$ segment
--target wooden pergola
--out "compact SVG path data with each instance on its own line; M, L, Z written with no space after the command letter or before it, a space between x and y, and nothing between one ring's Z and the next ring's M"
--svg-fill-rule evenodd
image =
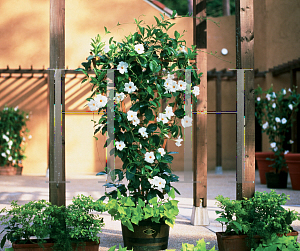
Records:
M237 117L237 139L238 148L237 163L237 181L236 185L237 193L237 199L248 198L253 196L255 187L255 177L254 144L255 140L254 113L254 76L253 65L253 48L254 44L253 25L253 0L236 0L236 62L238 98ZM66 188L65 183L65 144L64 140L65 134L64 78L65 60L65 0L50 0L50 57L49 92L49 180L50 202L56 205L64 205ZM193 14L197 17L193 19L194 43L200 52L196 58L197 66L203 74L200 87L200 93L197 104L193 108L193 167L194 171L193 186L193 205L192 224L197 225L209 225L207 213L207 92L207 69L206 0L193 0ZM244 132L245 134L245 148L244 145ZM242 69L249 69L247 70L238 71Z

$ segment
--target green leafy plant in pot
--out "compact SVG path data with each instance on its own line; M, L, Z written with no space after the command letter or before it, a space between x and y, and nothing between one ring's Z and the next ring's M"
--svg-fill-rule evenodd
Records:
M262 89L259 85L255 91L256 97L256 106L255 115L262 129L269 137L270 148L274 155L274 159L268 158L274 162L270 165L273 167L274 172L266 173L267 185L270 188L287 188L287 177L286 164L284 156L289 151L283 148L285 142L292 144L293 140L286 140L286 133L289 132L294 120L293 113L298 111L298 106L300 102L300 94L297 94L296 89L287 91L283 89L276 93L273 90L273 85L268 91L262 91Z
M226 226L226 231L222 233L217 233L217 237L220 250L232 250L232 245L236 245L236 250L241 250L245 251L257 247L260 242L270 240L273 236L282 235L298 236L298 232L293 230L291 226L293 221L299 219L297 212L288 210L282 207L290 197L284 194L278 194L272 189L270 193L262 192L255 192L254 197L242 200L231 200L220 195L216 198L219 207L224 210L215 212L221 216L215 220ZM234 243L233 244L234 240L238 242ZM239 245L240 249L237 248Z
M101 202L96 202L90 197L82 195L73 199L71 204L67 206L57 206L43 200L29 202L24 205L19 205L14 200L11 204L11 209L3 208L0 212L5 214L0 217L1 225L6 226L2 232L6 232L1 241L1 249L7 240L11 241L14 248L18 250L36 250L36 248L41 247L47 251L54 250L60 250L65 251L72 250L86 250L85 246L89 247L88 251L97 251L99 246L99 238L98 234L101 233L101 229L104 225L103 220L99 215L92 214L92 211L104 211L105 205Z
M179 193L170 183L178 181L178 176L173 174L170 165L173 159L170 152L166 150L166 141L174 140L179 148L182 140L182 127L186 128L192 125L191 114L185 114L184 105L184 99L186 91L190 92L194 102L197 101L201 73L197 73L195 64L191 63L197 54L195 47L186 49L186 43L179 32L174 31L174 38L170 37L167 32L175 24L161 15L161 19L155 17L156 25L143 25L143 21L135 20L137 32L125 37L121 42L117 42L110 38L108 44L102 43L99 34L92 42L92 50L87 62L82 63L84 69L76 69L82 71L89 77L89 69L93 66L95 77L91 77L90 81L93 85L92 94L88 101L88 105L91 110L105 113L99 121L95 121L95 134L100 131L103 135L108 131L108 137L105 147L115 140L115 156L119 157L123 163L122 168L111 170L107 169L97 174L100 175L109 174L113 181L103 185L107 188L114 188L114 190L106 193L101 199L108 197L107 210L116 220L121 220L125 246L139 250L150 241L153 243L152 250L167 249L169 226L173 226L178 210L175 192ZM114 69L114 100L113 109L107 105L111 99L107 93L108 80L106 70ZM107 125L108 117L108 111L114 112L114 128ZM185 82L185 69L191 70L191 83ZM126 177L129 185L119 184ZM166 105L165 109L160 106L163 99ZM125 109L125 101L128 101L129 108ZM157 238L158 242L154 243L153 238ZM128 237L135 240L132 243ZM105 27L106 33L110 32ZM171 18L175 17L175 12ZM114 134L114 138L109 135Z
M25 143L26 137L31 138L31 135L27 136L29 131L26 126L26 123L30 116L25 112L18 109L18 107L9 107L5 106L0 112L0 171L0 175L10 175L21 174L22 160L26 158L24 154L26 145Z

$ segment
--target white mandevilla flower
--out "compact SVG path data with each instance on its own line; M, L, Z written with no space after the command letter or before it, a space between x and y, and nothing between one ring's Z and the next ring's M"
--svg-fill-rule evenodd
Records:
M273 99L276 98L276 93L274 92L273 91L272 96Z
M110 50L109 45L105 45L104 50L103 48L104 53L108 53Z
M277 151L279 149L276 147L272 150Z
M141 127L141 129L140 127L138 131L144 138L148 138L148 133L146 132L146 128L145 127Z
M159 116L157 118L157 122L163 122L163 124L168 123L168 119L166 114L160 113L159 112Z
M179 49L178 50L179 53L181 53L181 52L185 54L187 54L187 52L185 48L186 47L181 45Z
M200 94L200 90L198 86L194 86L193 91L192 89L192 93L196 96L198 96Z
M145 161L149 163L154 163L155 157L153 152L146 152L145 157Z
M117 67L117 70L122 74L127 73L128 72L127 67L128 69L128 64L125 62L121 61L121 63L120 61Z
M273 130L276 131L276 126L273 126Z
M167 77L167 79L172 79L172 81L175 77L174 74L168 74Z
M4 133L3 135L3 139L5 139L8 143L9 139Z
M116 93L116 97L113 99L117 102L115 103L118 103L124 100L125 99L125 95L122 91L121 93Z
M262 125L263 129L266 129L268 126L269 125L268 122L266 122Z
M30 135L29 134L28 139L31 139L32 137L32 135Z
M127 114L127 117L128 121L133 121L137 116L137 112L136 112L129 110Z
M289 140L289 144L293 144L295 142L293 140Z
M174 141L176 141L175 145L179 147L180 145L181 147L181 141L183 141L183 139L181 139L181 136L177 136L179 137Z
M115 145L116 143L116 148L121 151L126 147L125 143L122 141L116 141Z
M0 154L2 155L1 156L5 158L7 157L6 153L4 152Z
M132 121L133 125L136 126L140 123L140 119L137 117L135 117Z
M257 98L258 103L261 99L260 97L257 97Z
M28 117L30 116L26 115L26 119L30 118Z
M18 110L18 106L17 105L14 109L16 112Z
M167 118L170 119L171 119L172 116L174 116L173 109L172 107L168 106L167 106L165 110Z
M132 92L136 91L137 87L135 86L133 82L128 82L130 83L125 83L125 86L124 91L130 93L134 93Z
M290 87L288 90L290 92L292 92Z
M10 150L8 149L7 148L6 152L9 156L10 153Z
M276 146L276 142L273 142L270 144L271 148L275 148Z
M149 179L149 181L152 187L157 187L157 189L161 189L165 188L166 182L163 178L156 176L154 176L153 179Z
M186 90L186 87L187 83L181 80L179 80L178 83L178 90Z
M177 82L172 80L172 79L167 78L165 81L164 86L167 91L170 91L171 88L174 81L175 83Z
M284 89L282 89L282 94L285 95L286 95L286 90Z
M276 106L276 103L273 103L272 105L272 109L273 107L275 110Z
M287 150L283 153L285 154L289 153L289 150Z
M290 110L293 110L293 106L294 105L290 104L288 106Z
M11 155L10 157L9 155L8 160L8 161L12 161L13 160Z
M11 147L13 144L14 143L10 140L8 143L9 146Z
M9 131L8 132L7 130L6 135L9 135Z
M184 128L192 126L192 118L188 116L184 116L184 117L185 118L181 119L181 123Z
M280 123L281 121L279 117L276 117L275 120L276 122Z
M266 94L266 97L269 102L271 98L271 95L270 94Z
M88 105L91 111L95 111L99 109L98 104L95 100L91 99L88 103Z
M178 86L176 81L172 81L172 85L171 83L169 91L172 92L176 92L178 90Z
M162 155L160 156L164 156L166 153L164 149L165 148L159 148L157 151Z
M96 99L94 99L97 104L98 108L100 108L105 107L105 106L107 103L107 97L100 94L99 94L94 98Z
M135 47L135 51L139 54L145 53L144 52L144 48L143 44L138 44L133 47Z
M282 124L286 124L287 123L287 119L286 118L282 118L281 122Z

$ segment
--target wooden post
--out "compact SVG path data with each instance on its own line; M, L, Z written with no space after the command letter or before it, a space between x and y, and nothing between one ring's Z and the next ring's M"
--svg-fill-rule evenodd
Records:
M245 120L245 163L237 163L237 176L236 195L236 199L240 200L244 197L248 198L253 197L255 190L255 117L254 82L254 70L245 70L245 85L244 90ZM253 30L254 24L253 7L253 0L235 0L236 12L236 69L254 69L254 34ZM244 88L238 86L238 89Z
M230 0L223 0L223 16L230 16Z
M295 120L292 125L291 132L291 138L294 142L291 146L291 152L296 153L297 153L298 143L297 123L297 113L293 112L295 113L292 115ZM290 70L290 87L292 91L295 85L296 87L297 85L297 79L296 70L292 70L294 69ZM297 91L298 93L298 90ZM299 111L298 112L299 114Z
M203 72L200 85L200 96L199 94L197 104L193 104L193 167L194 171L193 186L193 210L191 219L193 225L208 225L209 223L207 208L207 39L206 6L206 0L194 0L193 3L193 42L198 50L198 54L196 58L197 68L199 72ZM202 113L197 114L197 110Z
M49 82L49 164L49 200L52 204L60 206L65 204L65 135L65 83L64 79L65 59L65 0L50 0L50 59Z
M222 114L217 112L221 112L221 82L222 78L221 77L221 73L217 73L216 84L216 173L222 174L222 127L221 122Z

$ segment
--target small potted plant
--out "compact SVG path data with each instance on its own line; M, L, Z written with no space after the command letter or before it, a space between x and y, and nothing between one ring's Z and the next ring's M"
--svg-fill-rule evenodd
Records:
M289 132L294 120L293 113L298 111L298 106L300 102L300 94L297 94L296 89L293 90L289 89L288 92L284 89L276 93L273 90L273 86L264 93L259 85L255 92L257 96L256 101L256 106L255 115L264 133L265 131L269 138L270 148L273 154L267 154L267 160L265 156L258 156L262 154L256 153L256 157L260 174L261 182L264 178L264 174L261 169L261 164L269 164L273 169L266 173L267 186L270 188L287 188L287 170L284 155L289 152L284 147L284 143L290 143L294 142L290 140L286 140L286 133ZM259 162L261 159L263 163ZM268 163L270 160L273 161Z
M57 250L65 250L97 251L99 246L99 239L98 235L101 231L103 225L103 219L91 213L94 210L101 211L104 207L101 203L92 201L92 198L81 195L73 199L71 204L67 207L63 206L59 207L43 200L37 201L31 201L23 205L18 205L14 200L11 204L11 209L4 208L0 212L6 214L0 218L1 224L6 226L4 230L5 234L2 239L1 244L2 249L7 239L11 241L14 250L23 251L33 250L37 251L44 250L48 251Z
M22 160L25 159L24 150L25 152L25 138L29 131L26 127L26 122L28 119L28 114L23 111L19 110L18 107L13 108L5 106L3 110L0 111L0 167L0 175L12 175L21 174L22 170Z
M231 200L220 195L216 198L219 207L224 210L215 212L221 216L215 220L226 226L226 232L217 233L218 246L220 251L232 250L232 245L236 246L236 250L246 251L257 247L262 240L270 240L272 236L280 235L297 236L298 232L293 230L291 226L293 221L299 219L298 214L294 211L287 210L282 207L290 197L284 194L278 194L272 189L270 193L262 192L256 192L253 198L241 200Z
M170 166L173 158L166 148L166 141L173 139L180 148L182 139L182 127L186 128L192 126L192 119L190 114L185 114L184 105L185 90L192 92L193 101L196 102L199 91L200 76L191 60L195 59L196 49L185 48L186 44L179 32L174 31L174 39L166 32L174 25L162 15L161 19L155 17L156 25L143 25L143 21L134 19L138 31L126 37L123 41L117 42L110 38L108 44L102 42L99 35L92 42L92 50L87 62L81 64L86 68L77 70L83 71L89 78L88 71L92 66L96 77L91 77L90 81L93 86L93 92L88 101L88 105L92 111L104 112L99 121L95 122L95 134L100 131L103 135L108 131L108 138L105 147L115 140L115 156L119 157L123 163L122 167L98 173L100 175L110 175L114 181L118 175L118 183L110 182L103 186L115 189L107 193L102 198L108 197L107 210L116 220L121 220L124 245L131 249L133 247L137 250L143 246L152 245L153 250L166 249L168 243L169 227L173 226L178 210L175 192L179 193L170 183L178 181L178 176L174 175ZM108 69L114 70L114 104L109 108L107 104L110 98L107 94L108 81L106 71ZM107 111L114 111L114 125L111 129L107 124ZM191 83L185 82L185 69L191 70ZM128 185L120 184L125 176L128 181ZM161 109L162 99L165 103L167 108ZM125 101L129 102L126 110ZM152 238L156 239L155 244ZM137 239L142 237L142 241Z

